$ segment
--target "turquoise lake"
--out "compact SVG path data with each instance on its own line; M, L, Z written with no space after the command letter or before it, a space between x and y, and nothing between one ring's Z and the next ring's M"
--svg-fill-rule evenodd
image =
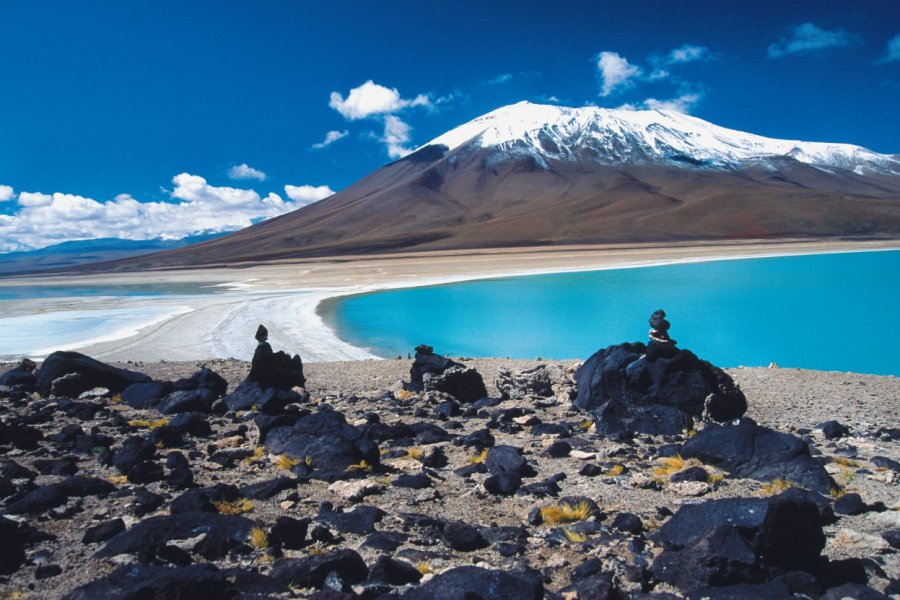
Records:
M900 344L895 326L900 302L900 250L748 259L507 278L386 291L333 299L320 308L323 317L342 339L387 358L411 352L417 344L431 344L438 353L455 356L486 357L584 359L601 347L625 341L647 341L649 314L663 307L672 325L670 333L680 346L721 367L764 366L774 362L783 367L900 375Z

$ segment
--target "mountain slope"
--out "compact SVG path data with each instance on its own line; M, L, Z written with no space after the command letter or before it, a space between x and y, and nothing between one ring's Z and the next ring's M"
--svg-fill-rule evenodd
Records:
M523 103L496 110L444 134L407 157L377 170L352 186L320 202L210 242L127 261L122 268L170 267L269 260L296 257L393 251L535 245L799 237L897 237L900 232L900 163L896 156L878 154L856 146L776 140L721 128L693 117L665 111L629 111L592 108L572 109Z

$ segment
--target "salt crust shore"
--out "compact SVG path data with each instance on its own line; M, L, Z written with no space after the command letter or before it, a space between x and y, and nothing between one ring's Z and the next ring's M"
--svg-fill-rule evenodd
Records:
M324 299L381 290L432 285L480 279L759 257L900 249L900 240L866 241L796 241L701 244L610 246L576 246L560 248L473 250L296 260L258 265L239 265L200 269L81 275L34 276L0 279L0 287L47 285L107 286L111 285L192 283L223 288L221 293L200 296L51 298L0 302L0 329L5 329L4 340L29 340L21 350L39 358L52 350L75 349L102 360L179 361L225 358L249 359L252 349L245 340L260 322L267 325L273 346L299 353L306 362L372 359L378 357L337 337L316 310ZM128 314L97 335L78 338L59 336L53 341L34 339L35 332L26 329L44 321L72 319L77 314L112 310ZM13 359L16 353L9 346L0 348L0 358Z

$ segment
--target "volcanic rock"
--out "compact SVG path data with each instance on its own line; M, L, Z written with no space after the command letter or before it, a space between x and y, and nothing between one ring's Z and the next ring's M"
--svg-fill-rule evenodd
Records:
M526 600L539 600L544 597L543 578L540 572L530 569L506 571L485 569L472 566L464 566L451 569L437 575L420 587L412 589L403 596L404 600L458 600L466 598L488 598Z
M416 347L415 359L410 370L410 378L412 386L415 390L436 391L446 393L464 403L471 403L487 396L487 391L482 378L478 372L446 357L435 354L431 346L421 345Z
M146 598L165 598L175 600L234 597L236 591L222 573L213 565L205 564L180 567L168 567L153 565L127 565L120 567L108 575L76 589L64 597L64 600L140 600Z
M25 392L30 392L34 390L36 386L36 378L34 372L36 365L31 359L24 358L12 369L0 375L0 385Z
M304 387L306 380L303 373L303 364L299 355L291 356L283 351L273 352L271 345L267 342L268 334L264 326L260 325L255 336L258 342L252 361L247 380L258 383L262 388L274 388L280 390L289 390L295 387Z
M43 396L49 396L54 381L67 375L75 374L80 377L78 385L79 391L69 390L69 395L76 396L82 392L98 387L103 387L114 393L120 392L134 383L145 383L151 381L149 376L139 373L110 366L80 353L68 351L59 351L51 354L45 359L36 374L36 389Z
M542 397L549 397L553 395L552 384L549 372L546 365L539 365L532 368L514 372L504 368L500 369L495 384L504 399L522 399L529 396Z
M725 470L733 475L767 481L780 479L826 495L834 485L820 461L811 456L808 444L798 437L788 433L780 432L758 425L748 417L734 425L723 425L709 424L682 446L681 455L685 458L697 458L702 462Z
M12 514L39 514L64 504L72 497L99 496L105 496L115 489L113 485L103 480L79 476L72 476L60 482L42 486L30 492L21 499L7 505L6 512Z
M151 381L143 383L135 383L130 385L121 392L121 399L124 404L133 408L140 409L155 407L163 398L174 390L172 383L165 381Z
M345 582L351 584L360 583L368 577L368 568L360 555L352 550L344 549L334 551L324 554L300 558L281 559L276 562L270 574L271 577L287 585L300 588L311 587L321 589L330 573L336 573L339 578Z

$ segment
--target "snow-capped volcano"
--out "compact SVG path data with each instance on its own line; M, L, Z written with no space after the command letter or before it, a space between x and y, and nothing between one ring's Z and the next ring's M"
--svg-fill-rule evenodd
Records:
M521 102L500 108L453 129L424 146L445 146L451 151L461 147L488 149L512 155L531 155L544 165L547 159L577 161L594 160L603 164L662 162L717 168L741 168L784 156L815 167L848 169L860 174L871 172L900 175L900 160L849 144L809 142L774 139L724 128L685 114L666 110L628 110L591 107L573 108Z
M327 199L208 243L124 262L122 268L146 268L279 260L293 257L472 248L581 244L687 243L716 240L823 238L900 238L900 157L878 154L853 145L777 140L727 129L677 112L569 108L522 103L504 107L455 128L402 159L382 167Z

